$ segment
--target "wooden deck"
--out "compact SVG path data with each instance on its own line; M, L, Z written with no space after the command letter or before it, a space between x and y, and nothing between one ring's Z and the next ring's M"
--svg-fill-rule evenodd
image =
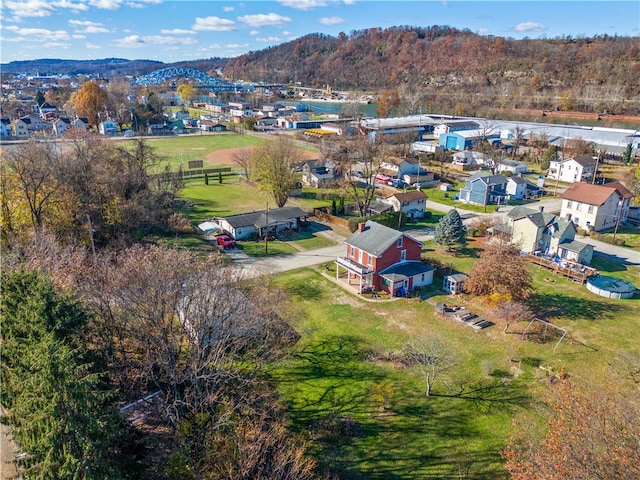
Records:
M562 260L561 262L556 262L550 259L527 253L524 258L531 262L544 267L556 274L559 274L584 284L588 278L597 274L597 270L591 267L566 260Z

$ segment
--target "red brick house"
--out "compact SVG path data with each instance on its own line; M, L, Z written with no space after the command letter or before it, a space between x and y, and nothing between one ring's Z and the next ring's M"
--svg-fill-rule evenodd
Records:
M336 259L336 279L345 268L347 272L347 281L349 285L357 284L359 294L364 290L371 289L378 291L385 291L394 296L402 296L407 292L419 287L429 285L433 282L434 268L421 262L421 251L422 243L408 235L396 230L373 221L359 224L357 231L345 240L346 248L346 255Z

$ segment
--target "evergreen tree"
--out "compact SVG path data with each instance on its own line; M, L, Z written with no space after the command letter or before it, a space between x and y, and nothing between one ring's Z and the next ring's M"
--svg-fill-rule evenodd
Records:
M632 153L633 147L631 143L628 143L625 150L623 153L622 160L622 162L626 165L632 162Z
M439 245L446 248L448 252L454 247L462 247L466 245L466 235L467 231L457 210L451 209L438 223L435 230L434 241Z
M90 479L123 478L122 471L126 468L124 458L117 454L117 438L127 429L108 391L104 390L105 379L96 368L100 360L86 349L81 337L88 318L77 303L56 293L50 281L36 273L20 271L2 276L0 304L3 341L0 375L3 392L3 403L7 410L13 438L28 455L24 463L23 478L54 479Z
M543 157L541 165L542 170L547 170L550 166L550 162L557 160L558 156L558 151L556 146L550 145L546 151Z
M38 106L41 106L44 102L45 104L45 96L41 90L38 90L36 94L35 100Z

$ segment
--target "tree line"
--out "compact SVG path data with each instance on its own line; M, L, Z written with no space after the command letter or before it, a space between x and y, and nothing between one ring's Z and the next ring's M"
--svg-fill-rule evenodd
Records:
M480 113L488 105L510 108L555 109L635 114L639 112L637 74L640 69L640 46L635 38L604 35L586 38L527 39L517 40L505 37L484 36L445 26L419 27L402 26L387 28L373 28L338 34L337 38L321 34L311 34L281 45L245 54L227 61L223 72L228 78L279 83L297 82L319 88L329 84L336 90L394 90L403 98L401 113L450 112L458 104L459 115L487 116Z

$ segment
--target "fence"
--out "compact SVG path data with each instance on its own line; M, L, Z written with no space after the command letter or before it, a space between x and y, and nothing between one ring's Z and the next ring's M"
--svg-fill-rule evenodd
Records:
M174 172L165 172L151 175L152 178L164 178L168 177L174 179L185 179L204 176L205 174L210 175L210 174L223 173L225 174L232 173L232 167L218 167L216 168L185 170Z
M335 216L321 209L316 208L314 211L314 215L319 218L328 222L336 224L344 227L349 229L349 220L347 219Z

